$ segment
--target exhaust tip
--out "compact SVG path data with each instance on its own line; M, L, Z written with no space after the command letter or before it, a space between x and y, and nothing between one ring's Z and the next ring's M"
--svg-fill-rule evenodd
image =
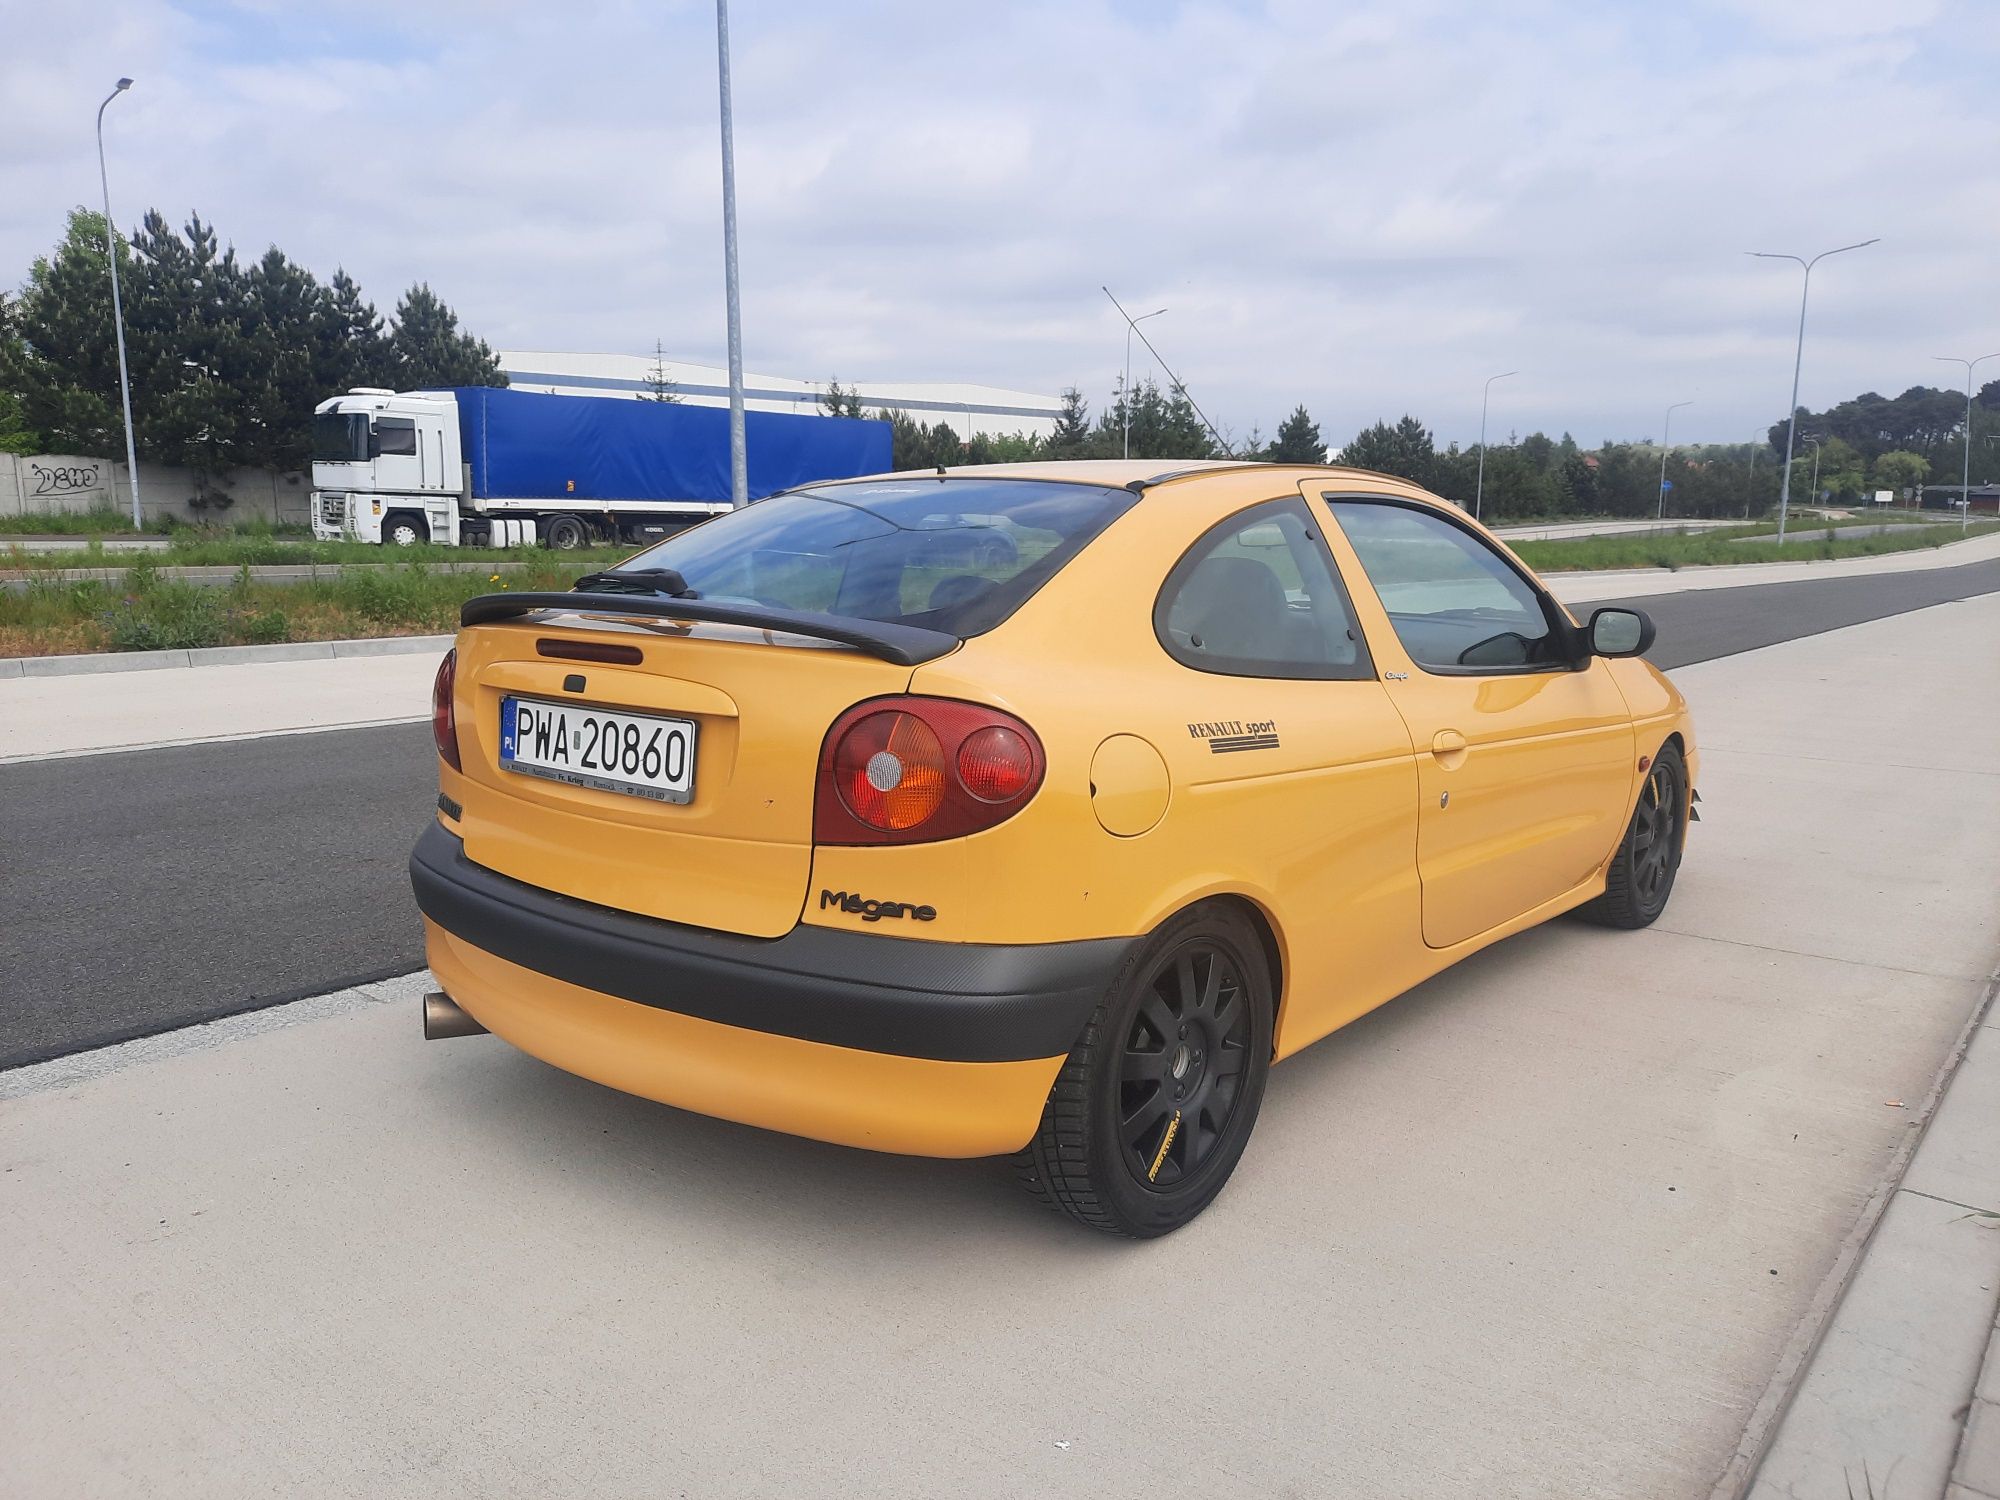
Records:
M440 990L424 994L422 1004L424 1038L434 1040L485 1034L487 1029Z

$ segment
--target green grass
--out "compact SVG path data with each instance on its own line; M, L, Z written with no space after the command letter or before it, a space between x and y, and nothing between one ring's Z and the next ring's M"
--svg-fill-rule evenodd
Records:
M466 599L487 592L567 589L579 572L575 554L542 554L499 577L482 572L440 573L419 562L286 584L257 583L246 564L229 586L203 586L163 578L154 559L140 560L114 581L33 577L23 589L0 591L0 657L113 650L147 650L449 632L457 628L459 607Z
M1707 532L1595 537L1566 540L1513 542L1512 549L1537 572L1724 565L1805 561L1889 554L1922 548L1934 548L1961 539L1957 524L1867 537L1743 545L1734 538L1775 533L1775 524L1715 529ZM2000 522L1974 523L1965 534L1975 536L2000 531ZM1809 521L1793 523L1798 529L1825 530L1828 523Z
M397 565L535 560L559 556L574 563L578 573L609 565L636 550L630 546L552 554L535 546L510 549L458 548L429 544L406 548L391 548L359 542L290 541L274 534L227 534L187 530L173 533L168 548L147 555L163 566L291 565L365 563ZM57 552L33 553L8 545L0 536L0 568L52 571L125 566L132 554L106 551L101 545L89 544Z

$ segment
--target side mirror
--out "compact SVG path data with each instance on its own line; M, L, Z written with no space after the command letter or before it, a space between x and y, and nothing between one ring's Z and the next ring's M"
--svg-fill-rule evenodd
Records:
M1644 611L1615 607L1597 609L1591 617L1587 629L1591 652L1596 656L1614 658L1640 656L1653 645L1656 633L1652 620Z

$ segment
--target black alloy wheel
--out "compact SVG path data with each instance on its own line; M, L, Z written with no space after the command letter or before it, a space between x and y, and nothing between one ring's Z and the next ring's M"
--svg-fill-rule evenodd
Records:
M1671 741L1660 748L1647 772L1630 822L1608 871L1605 893L1579 909L1580 916L1603 925L1631 929L1647 927L1661 915L1672 892L1684 850L1689 797L1684 757Z
M1250 1009L1244 978L1227 947L1195 939L1180 946L1155 966L1134 1014L1122 1052L1119 1094L1119 1132L1127 1169L1150 1188L1170 1190L1201 1169L1224 1138L1241 1096L1248 1058Z
M1023 1185L1045 1202L1092 1227L1127 1237L1150 1238L1177 1230L1198 1215L1229 1180L1254 1128L1271 1062L1275 999L1270 963L1262 943L1240 907L1211 900L1179 914L1135 946L1058 1075L1036 1135L1014 1160Z

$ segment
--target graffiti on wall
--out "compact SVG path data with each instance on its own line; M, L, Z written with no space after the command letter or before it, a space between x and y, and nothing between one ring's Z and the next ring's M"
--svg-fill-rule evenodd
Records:
M51 465L31 462L28 466L33 487L31 493L36 496L73 494L77 492L102 488L99 464Z

